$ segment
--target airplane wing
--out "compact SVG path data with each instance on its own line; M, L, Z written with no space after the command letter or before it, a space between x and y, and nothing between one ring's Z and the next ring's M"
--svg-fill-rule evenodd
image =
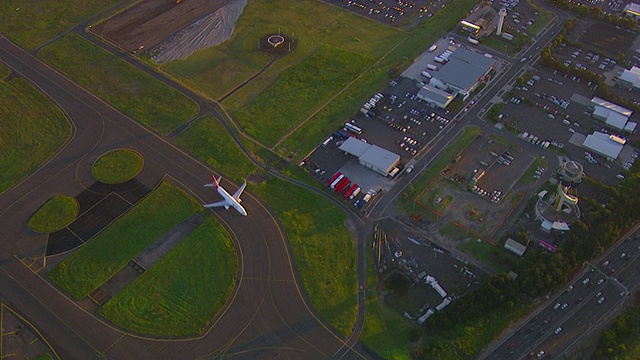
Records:
M229 202L225 200L217 202L213 203L207 204L202 205L207 208L217 207L228 206L229 206Z
M245 180L241 187L234 193L232 197L237 201L239 202L241 201L240 196L244 190L247 184L246 180Z

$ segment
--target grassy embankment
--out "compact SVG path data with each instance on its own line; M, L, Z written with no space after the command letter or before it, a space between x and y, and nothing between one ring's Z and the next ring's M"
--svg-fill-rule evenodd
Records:
M89 242L72 254L49 272L48 276L64 290L77 299L81 299L106 281L130 261L135 256L154 242L161 236L176 225L182 222L199 209L199 205L181 190L167 181L163 181L155 190L139 203Z
M237 265L234 246L231 239L222 226L209 217L206 221L185 238L171 251L119 293L108 301L99 311L101 315L119 326L139 333L170 337L196 335L202 331L224 304L232 290L235 280Z
M343 334L349 333L356 316L356 284L355 249L350 235L345 224L345 215L331 203L316 195L277 179L273 178L256 186L249 184L249 190L254 191L273 209L284 227L290 242L296 267L312 306L317 310L320 315ZM197 121L175 139L177 143L236 181L241 181L248 173L252 173L256 169L242 153L218 122L210 118L204 118ZM305 177L307 175L287 171L289 175Z
M45 60L59 69L81 85L140 122L163 134L168 133L190 119L198 113L197 104L190 99L161 82L140 71L125 61L72 33L43 48L39 55Z
M26 49L32 49L42 45L52 40L57 36L61 35L88 18L105 10L119 2L115 0L91 0L79 2L70 0L51 0L47 1L33 0L3 0L0 4L0 31L7 35L10 39Z
M50 233L62 229L75 220L79 210L79 205L75 198L62 195L56 195L50 199L28 220L27 225L33 230L42 233Z
M127 149L117 149L106 153L96 160L92 168L92 172L95 178L99 181L106 184L115 184L122 183L134 178L142 169L144 161L141 155L135 151Z
M23 79L15 78L9 81L3 79L11 72L5 67L0 65L0 104L0 116L3 126L0 135L0 168L2 172L0 179L0 194L31 172L50 157L66 140L71 134L71 127L61 112L45 97Z

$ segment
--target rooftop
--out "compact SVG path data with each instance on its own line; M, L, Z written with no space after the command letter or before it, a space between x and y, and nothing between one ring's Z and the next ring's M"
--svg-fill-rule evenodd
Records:
M610 139L608 134L603 133L599 132L595 132L592 134L588 135L583 143L583 146L609 158L616 159L619 155L623 147L624 146Z
M591 101L591 103L597 106L603 107L615 112L616 112L627 117L627 118L631 116L633 113L633 111L625 108L621 106L598 97L594 97Z
M480 79L494 64L495 60L478 53L459 48L449 57L449 61L438 71L432 74L437 78L448 84L452 85L461 89L468 89Z

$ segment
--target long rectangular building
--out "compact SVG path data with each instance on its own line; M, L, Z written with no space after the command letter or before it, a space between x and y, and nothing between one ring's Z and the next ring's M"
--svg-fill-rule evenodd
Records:
M350 136L339 148L347 153L358 157L359 163L364 166L382 175L387 176L400 161L400 156L390 151L375 145L369 144Z

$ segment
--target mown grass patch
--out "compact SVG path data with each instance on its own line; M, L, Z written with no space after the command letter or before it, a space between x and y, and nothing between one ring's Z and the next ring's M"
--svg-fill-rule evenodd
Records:
M206 221L185 238L170 252L107 302L99 311L100 315L117 325L134 332L157 336L170 337L196 335L204 329L224 305L233 287L237 273L237 256L231 239L223 227L209 216Z
M134 151L127 149L117 149L106 153L97 159L92 168L92 172L95 178L99 181L106 184L115 184L122 183L134 178L142 169L144 161L141 155Z
M0 31L4 33L15 42L25 48L30 49L40 46L60 35L68 31L88 18L105 10L119 2L115 0L91 0L79 2L68 0L50 0L46 1L34 0L3 0L0 4Z
M532 163L523 174L520 178L517 183L519 185L537 181L534 177L536 170L540 167L548 169L548 159L537 156Z
M4 79L11 74L11 69L5 66L3 65L5 64L0 63L0 80L2 80Z
M198 209L199 205L182 190L165 180L151 193L133 208L59 264L48 273L49 278L76 299L81 299L107 280L124 266L135 256L154 242L161 236L169 230L186 219Z
M50 233L62 229L71 223L77 216L79 209L79 205L75 198L62 195L56 195L50 199L28 220L27 225L33 230L42 233Z
M499 265L503 263L503 261L499 261L504 255L504 249L499 246L493 245L483 240L477 241L480 240L471 236L469 240L457 246L462 251L472 256L494 270L501 272L506 270Z
M232 114L245 132L259 141L267 145L272 145L290 129L310 115L313 109L320 105L343 87L373 61L372 59L352 52L328 45L324 45L303 62L281 73L279 79L253 100Z
M490 36L482 39L482 45L495 50L508 56L513 56L519 52L520 50L517 45L512 42L494 34Z
M283 1L273 0L255 0L249 2L237 22L235 32L228 41L213 48L201 50L185 60L177 61L161 66L162 70L185 81L187 85L200 91L210 98L218 100L237 86L255 74L267 64L271 58L257 48L259 39L278 32L296 39L297 45L295 50L275 62L258 78L226 100L223 105L232 111L239 108L257 96L279 79L279 74L291 66L301 63L320 47L325 44L341 48L367 57L378 58L388 51L393 45L407 35L397 30L320 1L312 0Z
M527 3L540 13L539 18L527 29L527 33L531 36L535 36L554 18L555 14L552 12L546 10L538 5L533 1L527 1Z
M257 168L245 155L234 141L221 123L216 119L212 117L204 117L193 122L189 127L173 139L177 144L186 149L192 154L236 181L241 181L248 175L254 172Z
M0 194L34 170L42 163L55 153L71 134L71 128L68 122L58 108L22 78L15 78L10 81L0 81L0 119L2 119L2 131L0 131L0 168L2 172L0 179Z
M78 83L137 120L159 132L165 134L192 118L199 112L197 104L184 95L137 69L125 61L75 34L70 34L43 48L39 54L43 59L60 69Z
M357 315L357 286L356 253L352 236L346 226L346 215L332 203L318 195L275 178L271 178L252 189L273 209L286 230L293 253L296 267L311 303L321 316L343 335L350 334Z
M477 0L455 0L412 31L411 35L391 43L396 46L375 64L368 69L360 78L348 86L342 94L334 99L280 144L278 151L282 154L295 153L294 161L298 161L350 116L352 116L367 99L380 90L387 84L391 76L395 76L412 63L417 56L426 50L426 48L454 26L477 4Z

